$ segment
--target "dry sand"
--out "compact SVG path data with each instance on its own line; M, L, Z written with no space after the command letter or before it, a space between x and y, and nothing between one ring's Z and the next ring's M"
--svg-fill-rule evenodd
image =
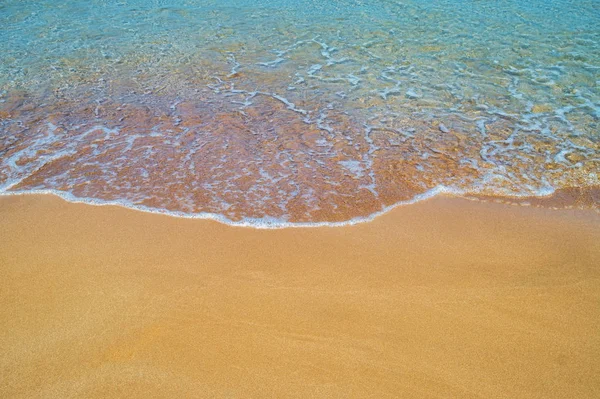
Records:
M0 197L0 397L71 398L193 398L312 398L387 397L418 398L600 398L600 216L592 211L552 210L440 198L396 209L370 223L340 228L261 230L229 227L212 221L178 219L119 208L71 204L52 196Z

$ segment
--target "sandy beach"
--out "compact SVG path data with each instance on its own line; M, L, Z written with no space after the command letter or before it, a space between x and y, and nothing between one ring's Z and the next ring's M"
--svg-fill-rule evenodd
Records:
M143 0L109 1L2 0L0 8L0 399L359 398L600 399L600 1L534 0L527 1L321 0Z
M398 208L372 222L340 228L261 230L226 226L213 221L181 219L109 206L74 205L54 196L26 195L0 198L0 398L387 398L598 398L600 392L600 215L591 211L555 210L480 202L454 198L439 198Z

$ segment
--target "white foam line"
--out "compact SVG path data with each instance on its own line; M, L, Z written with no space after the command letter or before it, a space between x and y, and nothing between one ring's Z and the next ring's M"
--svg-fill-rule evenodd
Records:
M274 93L256 92L259 94L271 97L281 102L286 105L289 110L299 113L303 115L307 115L308 111L296 107L296 105L285 98L281 96Z
M266 62L260 62L256 64L267 67L273 68L280 64L286 60L285 56L289 53L307 42L302 40L297 42L293 44L285 50L274 50L273 52L278 57L274 60Z
M96 206L115 206L147 213L163 215L187 219L205 219L236 227L243 227L261 229L303 228L326 227L339 227L350 226L370 222L400 206L410 205L442 195L453 197L460 197L469 194L476 194L467 190L463 190L441 185L435 187L415 196L411 199L395 203L367 216L352 218L346 221L338 222L290 222L272 217L256 218L244 218L239 221L234 221L220 214L206 212L196 213L189 213L178 211L172 211L135 204L126 200L114 200L114 201L83 197L78 197L70 193L52 189L19 191L0 191L0 196L29 195L54 195L72 203L81 203ZM504 194L504 196L516 198L533 197L546 197L555 193L555 189L545 180L545 186L536 192L517 194Z
M188 213L177 211L171 211L134 204L125 200L105 200L90 198L78 197L70 193L51 189L5 192L0 192L0 196L27 195L54 195L72 203L81 203L96 206L116 206L154 214L159 214L188 219L206 219L237 227L246 227L262 229L302 228L325 227L340 227L369 222L399 206L414 204L440 195L458 196L466 194L465 192L440 185L408 200L395 203L365 217L357 217L341 222L300 222L296 223L269 217L261 218L244 218L239 221L234 221L220 214L206 212L198 213Z
M232 64L233 64L229 74L228 77L229 78L234 77L238 72L241 65L239 62L237 62L235 55L232 53L230 53L228 57L228 61Z

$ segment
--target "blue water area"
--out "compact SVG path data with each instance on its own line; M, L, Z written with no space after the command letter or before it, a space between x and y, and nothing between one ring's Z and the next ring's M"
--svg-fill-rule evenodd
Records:
M4 0L0 5L0 190L6 193L51 190L72 198L115 202L184 215L216 215L232 221L272 220L284 223L335 222L372 215L390 206L440 192L512 196L540 196L565 187L595 187L600 185L600 2L595 0L469 1L379 1L237 0L207 1L52 1Z

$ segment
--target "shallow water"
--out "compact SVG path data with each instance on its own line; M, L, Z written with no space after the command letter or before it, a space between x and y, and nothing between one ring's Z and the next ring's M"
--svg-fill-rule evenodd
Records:
M410 202L441 192L483 195L524 196L546 195L562 187L600 186L600 4L596 1L535 0L527 2L509 1L240 1L38 1L8 0L0 4L0 191L4 193L52 191L71 199L112 203L187 216L212 216L229 222L255 225L346 221L370 216L398 203Z

